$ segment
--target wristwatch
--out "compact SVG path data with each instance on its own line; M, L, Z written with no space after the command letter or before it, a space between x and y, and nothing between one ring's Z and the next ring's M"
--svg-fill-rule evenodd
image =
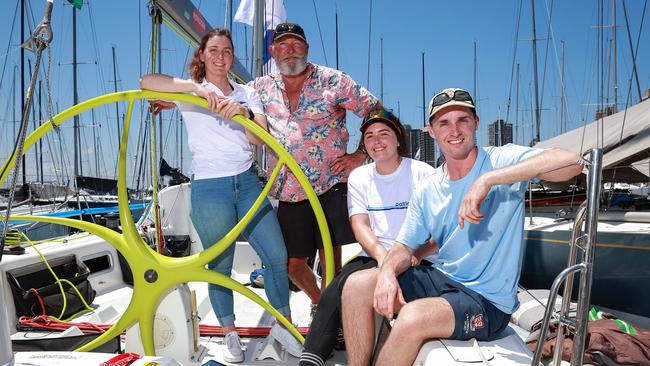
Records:
M248 118L251 120L255 119L254 118L254 112L249 108L247 108L248 114Z

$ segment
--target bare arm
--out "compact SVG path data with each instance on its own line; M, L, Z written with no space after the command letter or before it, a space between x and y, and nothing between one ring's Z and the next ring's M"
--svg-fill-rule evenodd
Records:
M581 156L563 149L554 148L543 152L515 164L487 172L479 177L473 184L465 196L459 210L458 219L460 227L464 228L464 221L474 224L478 224L483 219L483 215L480 211L480 206L493 185L510 184L536 178L557 182L566 181L578 174L582 171Z
M416 249L413 253L412 261L412 265L418 265L421 261L423 259L428 256L438 252L439 249L436 242L432 239L430 239L424 243Z
M362 165L365 161L367 157L367 154L359 149L351 154L345 154L333 160L331 164L332 172L335 176L341 172L344 172L344 177L347 178L352 170ZM371 110L383 109L383 105L378 101Z
M185 92L183 93L192 92L198 94L201 87L199 84L191 80L182 79L173 77L163 74L145 74L140 80L140 88L145 89L163 92Z
M366 253L367 253L378 262L378 266L381 266L385 257L388 252L371 229L369 217L367 214L357 214L350 217L350 221L355 237Z
M390 320L392 319L395 312L396 301L403 306L405 302L396 277L402 273L410 267L413 250L402 243L396 242L393 246L384 260L378 275L377 282L374 293L373 306L376 311Z
M180 92L187 93L191 92L206 99L211 110L222 114L225 119L229 120L238 114L247 117L249 116L247 109L238 102L230 98L219 96L213 91L200 85L192 80L182 79L173 77L163 74L146 74L140 80L140 88L145 89L163 92ZM268 131L266 117L262 114L254 114L253 120L264 129ZM246 130L247 137L251 143L258 145L263 145L263 141L248 130Z
M268 132L268 127L267 123L266 116L262 114L254 114L254 116L253 121L256 123L266 131ZM246 130L246 135L249 141L253 144L260 146L264 145L264 141L253 133L247 129ZM244 115L247 117L245 114Z
M210 90L191 80L182 79L173 77L163 74L146 74L140 80L140 88L145 89L162 92L179 93L187 93L191 92L207 100L209 109L216 112L218 111L218 105L221 99L215 92Z

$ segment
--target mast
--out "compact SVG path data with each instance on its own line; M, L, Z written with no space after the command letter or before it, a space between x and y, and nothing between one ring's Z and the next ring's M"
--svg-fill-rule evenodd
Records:
M34 147L34 160L36 169L35 174L36 172L36 180L38 180L38 174L40 169L39 164L39 156L43 155L42 154L42 150L40 154L39 153L38 145L37 145L35 146ZM35 130L37 129L37 125L34 100L32 97L31 102L31 109L35 112L31 114L32 120L33 129ZM32 67L31 60L28 60L28 72L31 76L32 72Z
M83 169L82 162L80 158L80 143L79 120L79 116L75 114L73 122L74 148L74 184L76 188L76 177L83 174ZM76 25L76 8L72 5L73 33L72 32L73 40L72 58L73 76L73 105L78 105L77 74L77 48Z
M617 82L617 47L616 26L617 28L616 21L616 0L612 0L612 44L613 66L613 113L617 113L617 93L618 89Z
M477 52L476 41L474 41L473 46L473 67L473 93L474 97L478 102L477 91Z
M13 84L12 93L12 114L13 136L13 141L16 141L17 136L16 127L16 121L17 123L16 116L16 85L15 87L16 80L17 66L15 65L14 64L12 86Z
M535 11L534 0L531 0L532 24L532 33L533 57L534 73L535 95L535 128L536 126L535 135L535 142L540 142L540 109L539 102L538 79L537 50L536 39Z
M233 6L233 1L231 0L227 0L226 3L225 18L224 23L224 27L230 30L232 30L232 24L233 16L232 12Z
M253 79L263 75L263 56L264 32L264 0L256 0L255 3L254 22L253 33L253 42L254 46L253 53Z
M564 110L564 97L565 99L564 92L564 41L562 41L562 63L560 73L560 88L561 86L560 95L560 133L564 133L566 129L566 125ZM613 98L616 100L616 97Z
M158 139L159 147L159 154L160 158L156 160L156 164L160 164L160 163L164 157L163 142L163 122L162 115L160 112L157 116L159 127L159 135ZM157 72L160 73L162 72L162 32L158 28L157 37L157 50L156 48L157 56L157 63L152 66L157 67ZM159 12L158 21L158 26L160 29L160 24L162 24L162 14L163 13ZM119 124L119 117L118 122Z
M24 63L25 57L25 50L22 46L20 49L20 61L21 99L21 115L25 114L24 113L25 108L25 82L24 73L25 67ZM25 5L24 0L21 0L21 17L20 38L20 42L21 46L25 41L24 36L25 24L24 26L25 18ZM25 159L22 159L22 181L23 185L26 184L26 172Z
M43 184L44 182L43 156L42 139L39 139L39 149L41 152L39 155L40 168L39 171L40 183ZM39 80L38 96L39 112L39 126L42 125L43 118L42 115L42 80ZM54 162L54 158L52 156L52 162Z
M425 69L424 58L425 54L423 51L421 54L422 75L422 96L423 116L423 122L425 127L427 124L427 117L426 119L427 108L425 100L426 96L425 87Z
M516 140L518 136L519 122L519 95L520 73L520 65L521 64L517 63L516 86L515 108L515 140Z
M380 40L380 98L383 104L384 98L384 91L383 74L384 70L383 59L383 37L381 37Z
M339 36L338 17L338 11L335 7L335 42L336 48L335 46L336 52L336 68L338 71L339 67Z
M118 93L117 92L117 86L116 65L116 61L115 46L112 46L112 54L113 72L114 92ZM119 151L119 149L121 138L120 126L119 109L119 104L117 101L115 104L116 115L117 135L118 142L117 146Z

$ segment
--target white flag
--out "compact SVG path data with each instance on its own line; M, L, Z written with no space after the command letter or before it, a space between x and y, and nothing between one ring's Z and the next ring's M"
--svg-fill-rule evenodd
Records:
M287 21L287 14L282 0L265 0L265 29L274 29L279 24ZM255 3L255 0L241 0L240 4L234 17L234 21L237 22L247 24L253 27Z

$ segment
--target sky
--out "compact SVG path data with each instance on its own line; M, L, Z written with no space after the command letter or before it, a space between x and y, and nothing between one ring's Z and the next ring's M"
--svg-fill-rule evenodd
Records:
M335 18L337 13L339 29L338 67L378 97L406 123L419 129L424 123L423 107L436 92L448 87L464 87L474 95L480 120L478 144L487 145L487 125L501 117L514 125L516 143L529 144L534 135L534 82L531 2L518 0L416 1L361 0L349 1L284 0L289 21L302 24L310 44L309 61L336 68ZM538 73L541 117L541 140L561 133L561 106L564 93L566 129L572 129L592 121L599 104L608 97L612 104L612 1L605 1L602 28L598 26L598 0L557 1L539 0L535 2ZM151 24L146 1L126 0L87 0L77 15L78 99L82 101L113 91L116 80L118 90L138 89L138 78L147 71ZM3 67L0 83L0 157L4 161L14 140L15 121L14 96L20 104L19 14L14 21L18 3L9 0L0 2L0 58ZM117 145L115 104L81 115L83 163L86 175L114 176ZM51 47L51 94L55 113L72 106L72 8L67 2L56 0L52 19L54 38ZM632 60L622 0L616 0L618 110L624 109L628 95L631 103L638 103L636 82L631 84ZM646 0L625 0L633 45L639 44L636 59L641 91L650 88L650 19L646 19L638 38ZM177 35L162 26L162 72L187 77L186 67L189 48ZM189 155L185 147L183 157L176 147L184 135L176 113L166 113L162 141L164 156L173 166L189 167ZM226 0L192 0L212 26L224 26ZM61 137L52 134L44 142L43 155L47 158L57 149L72 151L72 121L63 125ZM245 64L250 64L251 27L235 23L233 28L236 54ZM71 176L72 154L68 152L62 162L44 164L51 180ZM139 110L132 123L129 145L129 170L136 170L139 121ZM352 147L358 139L359 118L349 114L348 123ZM28 2L34 19L40 20L45 0ZM113 47L115 51L116 78L113 75ZM603 47L599 47L599 30L602 30ZM124 113L125 105L119 105L119 115ZM37 161L32 152L27 161ZM599 67L599 53L604 65ZM99 149L99 159L92 158ZM562 63L565 77L561 77ZM424 53L424 79L422 64Z

